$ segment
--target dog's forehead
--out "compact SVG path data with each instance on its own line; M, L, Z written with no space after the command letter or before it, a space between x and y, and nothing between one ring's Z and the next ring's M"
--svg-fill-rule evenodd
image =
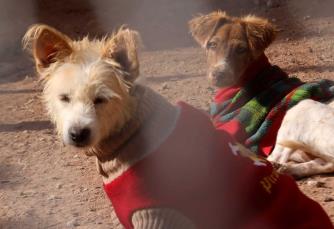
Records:
M88 102L99 96L107 98L118 97L122 90L120 79L110 66L109 67L104 64L98 62L89 66L85 66L74 64L65 64L61 67L53 77L53 82L49 84L58 95L64 94L68 94L75 100L83 102Z
M96 66L94 69L94 63L88 66L80 64L65 63L60 67L57 70L53 76L52 75L53 86L59 88L56 90L70 93L80 91L80 89L89 90L93 89L100 86L100 85L104 84L103 78L98 78L99 74L96 69ZM95 64L98 65L98 63Z
M88 73L85 69L84 65L77 64L71 63L65 63L57 69L57 70L53 75L53 79L55 80L62 81L64 86L67 85L76 85L78 86L86 81L88 77Z
M244 40L246 39L246 35L245 30L242 24L236 22L232 22L224 25L219 28L216 33L215 36L220 38L223 42L227 42L231 40Z

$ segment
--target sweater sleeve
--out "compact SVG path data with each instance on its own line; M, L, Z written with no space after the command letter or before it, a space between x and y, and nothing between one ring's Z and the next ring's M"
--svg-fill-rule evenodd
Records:
M195 228L194 224L186 217L180 213L176 211L171 209L156 208L147 209L139 210L134 213L132 217L132 223L135 229L167 229L171 228L176 229L191 229Z

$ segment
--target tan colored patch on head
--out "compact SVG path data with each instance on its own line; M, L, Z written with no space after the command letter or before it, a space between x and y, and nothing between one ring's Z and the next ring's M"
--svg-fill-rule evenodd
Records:
M117 33L113 34L111 38L107 41L103 53L103 55L105 58L114 60L122 66L123 70L129 73L127 80L132 82L138 77L139 73L139 63L137 53L138 55L138 49L141 44L141 40L138 32L132 30L126 29L121 28Z
M44 97L49 113L65 143L77 146L92 146L107 136L120 130L131 117L135 106L135 100L129 93L131 86L139 74L139 62L137 56L138 43L140 39L138 32L123 28L110 36L99 40L91 40L86 37L81 40L74 41L55 29L45 25L34 25L27 32L23 39L24 47L31 51L35 59L37 70L45 85L44 92ZM79 133L85 128L85 141L80 142L73 138L73 130Z
M253 15L249 15L242 17L233 17L229 16L226 12L220 11L216 11L206 15L201 15L196 17L189 21L189 27L193 37L201 46L206 47L207 42L214 36L218 34L225 34L221 32L223 26L225 30L230 30L230 28L224 25L229 24L232 26L237 26L242 25L244 28L244 30L236 29L233 33L232 38L239 33L244 33L249 41L252 48L256 49L260 49L264 50L275 38L277 31L276 27L272 24L266 19L258 17Z
M241 22L245 24L246 32L250 46L254 51L259 50L264 51L274 40L276 36L277 32L277 30L275 26L266 19L254 16L255 15L249 15L242 18L241 17Z
M189 22L190 32L191 30L192 35L195 39L201 46L205 47L206 43L210 37L210 36L214 35L215 31L221 26L226 23L231 21L233 19L232 18L222 11L216 11L206 15L200 15L194 18L190 21Z
M48 109L53 121L56 123L58 131L63 137L66 143L69 129L74 126L85 128L89 128L93 134L90 144L95 144L100 140L107 137L110 133L114 133L119 131L131 117L133 109L133 99L129 94L129 85L123 78L122 71L116 69L104 62L97 62L91 66L79 65L70 63L62 65L48 80L45 85L44 96ZM62 99L66 96L66 100Z
M246 16L241 18L228 16L225 12L218 11L202 16L204 15L195 18L190 21L190 29L195 40L203 46L207 51L209 70L209 78L215 86L221 87L236 84L248 66L261 55L264 51L275 38L276 30L274 26L269 21L265 19L253 16Z
M35 60L37 71L42 72L44 68L50 67L50 64L63 59L72 53L72 48L70 44L71 43L71 39L53 28L46 25L36 24L29 28L25 35L23 39L23 44L24 48L30 50L33 54Z
M209 52L214 50L217 57L223 57L225 58L236 57L235 55L247 50L249 47L247 34L245 33L245 29L242 23L238 22L234 22L232 23L228 23L222 26L216 31L214 35L211 36L207 43L207 48Z

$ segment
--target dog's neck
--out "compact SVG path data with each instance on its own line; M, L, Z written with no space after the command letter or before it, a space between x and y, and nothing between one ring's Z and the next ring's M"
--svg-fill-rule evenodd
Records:
M246 69L243 74L240 78L238 85L242 86L257 77L257 75L263 71L265 69L269 67L271 67L271 65L266 55L263 53L250 64Z
M152 106L148 105L145 99L146 88L139 85L135 85L130 89L130 93L133 98L132 109L134 111L132 115L130 120L127 121L121 129L121 130L115 133L112 133L106 138L101 141L96 145L89 150L88 155L94 155L102 162L111 160L115 159L118 155L120 150L127 142L138 130L145 120L148 119L149 115L151 113Z
M178 108L167 102L164 98L147 87L136 85L132 92L135 100L135 110L133 116L126 124L119 133L114 134L100 142L99 144L91 149L89 152L97 157L97 164L99 173L103 176L105 182L109 182L126 170L130 166L144 157L157 148L160 144L170 133L175 125L179 113Z

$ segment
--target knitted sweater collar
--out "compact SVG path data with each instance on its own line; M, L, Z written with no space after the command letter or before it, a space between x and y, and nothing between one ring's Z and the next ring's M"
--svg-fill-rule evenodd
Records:
M134 98L138 101L135 106L134 113L131 118L123 127L118 133L114 133L109 136L101 141L96 145L88 150L87 154L96 156L100 162L111 160L117 157L120 150L127 142L137 131L144 121L148 118L150 111L150 106L147 106L144 99L142 99L145 93L145 88L139 85L134 85L130 92Z
M118 175L129 166L142 158L148 154L167 137L174 127L179 114L179 109L171 104L164 98L147 87L137 85L134 94L138 103L132 118L118 134L109 136L91 149L89 153L97 157L97 162L98 170L103 177L110 179Z

